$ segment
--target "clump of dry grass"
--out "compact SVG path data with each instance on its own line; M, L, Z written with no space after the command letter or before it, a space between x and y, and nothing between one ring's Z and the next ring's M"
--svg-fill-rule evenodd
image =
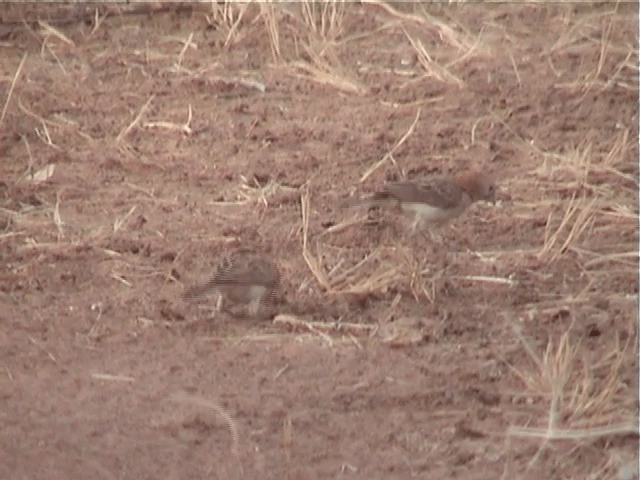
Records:
M224 30L226 34L225 40L223 45L225 49L241 41L244 35L239 27L250 5L249 3L238 3L229 1L217 2L211 1L211 12L205 16L208 24Z
M302 2L298 12L282 5L268 3L260 5L262 17L269 36L271 53L275 64L284 64L291 73L313 81L331 86L346 93L355 94L363 94L367 92L367 88L355 78L336 53L337 40L342 33L345 10L345 3L340 1L332 1L320 4L309 2ZM288 15L293 21L294 26L282 33L280 26L282 15ZM293 39L293 45L287 44L286 49L283 44L284 39ZM294 53L293 58L290 52Z
M569 27L561 30L559 38L548 51L550 64L553 68L552 57L568 53L591 52L595 44L598 49L597 60L588 71L578 70L579 79L557 83L557 87L581 91L584 95L599 85L599 93L613 87L636 91L638 87L637 64L637 43L626 42L628 38L625 32L615 32L625 14L619 11L621 5L617 3L611 5L605 12L598 8L596 12L579 15L576 21L571 19L572 13L569 9L563 22ZM609 69L611 62L614 66Z
M315 254L311 252L309 238L309 197L307 193L301 197L302 214L302 255L313 276L322 289L325 295L336 296L353 296L360 297L372 295L385 295L391 291L409 291L417 301L424 298L431 302L435 300L435 283L439 278L441 273L432 274L425 264L425 260L420 261L411 249L398 243L391 245L377 245L366 251L335 247L319 241L330 233L326 232L316 237ZM332 233L339 232L356 224L348 221L333 227ZM398 300L392 302L393 308L397 306ZM388 312L384 317L390 316L393 312Z
M318 37L326 42L334 42L342 35L345 12L345 2L340 0L329 1L321 3L305 0L300 4L303 19L308 28Z
M270 41L270 47L274 63L278 64L281 59L280 34L279 27L279 14L280 12L278 8L275 4L267 3L260 3L261 15L263 17Z
M365 3L377 6L392 17L400 20L399 26L415 52L419 62L425 72L425 76L434 78L440 81L454 84L460 87L464 87L464 81L451 70L453 66L460 63L478 53L482 50L482 32L475 36L451 18L443 20L428 12L425 5L419 4L414 5L414 11L410 13L401 11L393 7L390 3L377 0L367 0ZM447 61L435 59L418 36L417 32L430 34L441 42L448 44L455 48L461 55ZM415 26L419 29L409 28Z
M547 427L510 427L509 435L522 438L543 439L540 449L530 462L530 467L536 462L549 440L566 440L581 441L616 435L637 434L637 408L635 392L622 381L622 369L637 357L635 337L631 336L621 345L619 341L615 342L606 354L597 361L589 360L580 354L583 350L580 341L572 340L570 329L563 333L556 342L550 339L541 357L518 328L514 327L514 331L535 367L528 369L509 365L512 370L531 394L548 400Z
M618 224L602 219L609 216L612 209L619 211L621 205L631 206L634 202L634 189L620 186L620 180L637 188L637 180L626 172L626 157L629 147L629 131L625 128L613 141L609 151L605 153L594 152L590 142L582 147L571 149L565 154L545 155L543 164L534 173L538 178L550 180L550 190L556 189L560 192L571 192L570 200L557 202L556 209L562 212L559 222L555 220L553 211L549 213L543 246L538 255L552 262L569 249L578 247L585 234L592 231L595 223L602 223L604 227L612 229L619 228ZM631 245L623 246L625 252L634 249Z
M596 212L597 198L589 199L585 197L576 198L576 194L574 193L568 203L563 213L560 223L556 226L553 225L553 214L550 212L545 231L545 236L544 243L539 253L539 257L544 258L551 262L557 259L558 256L566 252L569 245L577 243L581 236L589 226L593 224Z
M418 60L425 71L427 76L432 77L440 81L455 84L459 87L464 86L464 81L459 77L452 73L449 68L434 60L420 40L414 36L411 36L405 29L404 31L405 35L416 53Z
M329 85L343 92L348 93L362 95L368 92L367 87L354 78L351 74L347 73L345 68L333 54L326 54L322 55L314 48L308 45L304 45L305 50L311 61L302 60L292 61L289 65L296 74L308 79L322 84Z

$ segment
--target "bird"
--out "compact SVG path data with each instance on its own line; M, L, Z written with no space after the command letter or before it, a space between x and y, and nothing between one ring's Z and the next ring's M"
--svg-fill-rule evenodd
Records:
M421 180L406 180L386 183L381 189L370 197L346 202L350 206L364 205L371 207L389 207L398 208L402 211L414 215L411 231L415 232L418 227L426 224L440 226L457 217L461 214L472 204L478 201L484 201L495 204L495 182L492 175L478 170L466 170L453 175L436 175L427 177Z
M216 270L211 278L204 283L192 286L183 293L182 297L187 300L193 299L214 291L218 294L217 308L225 310L235 315L241 312L246 312L249 316L254 317L264 314L268 314L275 303L277 294L281 284L281 277L279 269L275 262L265 255L243 250L227 254L217 266Z

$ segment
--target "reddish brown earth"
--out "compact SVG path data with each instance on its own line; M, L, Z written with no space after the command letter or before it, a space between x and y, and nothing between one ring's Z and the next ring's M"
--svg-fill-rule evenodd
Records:
M127 479L255 478L634 479L638 438L629 428L637 414L637 161L638 155L637 6L525 5L395 6L349 4L334 31L322 30L316 5L314 23L305 23L300 4L268 10L251 4L224 46L230 27L206 5L183 8L157 5L106 8L12 6L0 14L0 98L5 109L0 138L0 479L82 478ZM441 245L408 236L388 215L370 223L364 211L342 209L342 198L369 193L386 180L459 170L475 164L498 175L498 204L477 204L443 231ZM282 267L286 302L273 322L234 318L179 299L184 287L207 277L223 252L241 246L270 253ZM308 199L308 262L303 258L301 198ZM551 411L556 428L572 438L544 440ZM272 49L268 17L279 34L279 54ZM347 271L370 254L370 259L345 277Z

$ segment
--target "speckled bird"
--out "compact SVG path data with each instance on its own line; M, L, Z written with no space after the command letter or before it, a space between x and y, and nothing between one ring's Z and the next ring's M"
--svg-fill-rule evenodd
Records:
M421 180L390 182L386 184L369 198L359 199L347 202L351 206L363 205L373 207L387 207L398 208L403 212L414 215L411 231L415 231L417 227L427 225L441 225L457 217L476 201L484 201L495 204L495 185L493 177L483 172L475 170L469 170L453 175L441 175L427 177Z
M276 264L269 257L247 251L238 251L228 255L219 263L212 278L205 283L193 286L183 293L183 299L193 299L215 291L218 295L217 309L221 308L235 314L240 310L253 317L267 313L274 306L281 282L280 272Z

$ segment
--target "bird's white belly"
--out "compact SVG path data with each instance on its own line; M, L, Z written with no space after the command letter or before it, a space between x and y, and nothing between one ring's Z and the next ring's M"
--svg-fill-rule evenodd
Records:
M263 298L266 293L266 287L262 286L249 286L249 311L251 315L255 315L258 313Z
M442 223L453 218L458 216L465 209L466 205L463 203L456 207L448 209L444 209L421 203L402 203L402 210L408 213L413 213L416 215L416 219L421 223Z

